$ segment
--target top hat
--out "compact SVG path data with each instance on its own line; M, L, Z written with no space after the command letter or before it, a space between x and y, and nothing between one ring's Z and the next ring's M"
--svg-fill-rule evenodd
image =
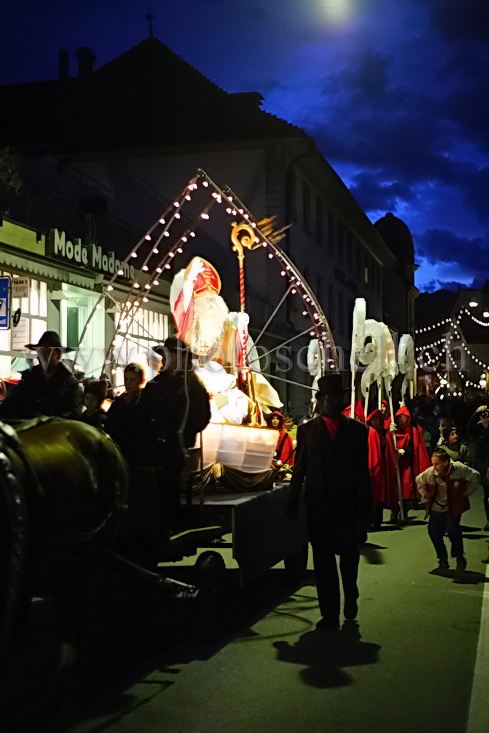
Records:
M166 356L168 352L175 353L187 354L192 357L193 355L188 346L184 341L176 337L169 337L161 344L157 344L151 348L160 356Z
M76 351L75 347L70 347L62 346L59 334L57 332L48 330L43 333L39 340L38 344L28 344L24 347L32 350L36 350L40 348L47 347L56 348L63 352L67 352Z
M330 394L343 395L347 390L343 385L341 374L337 373L328 373L318 379L318 388L317 395L325 395Z

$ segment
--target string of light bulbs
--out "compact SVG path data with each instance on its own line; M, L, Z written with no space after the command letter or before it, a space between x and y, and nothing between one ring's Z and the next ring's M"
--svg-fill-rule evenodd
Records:
M289 280L290 293L302 296L303 306L302 316L309 316L312 324L309 336L316 336L330 352L326 362L331 369L337 369L337 355L329 325L318 301L308 284L283 251L261 231L259 224L251 213L228 187L221 189L207 175L204 171L199 170L180 194L132 249L117 271L105 286L94 308L98 306L105 295L109 295L114 288L115 281L124 274L124 266L142 254L142 248L149 245L148 249L120 312L117 325L105 358L106 368L112 365L111 374L116 372L113 366L116 361L114 352L116 337L123 322L126 334L142 302L147 304L151 290L159 284L158 277L166 269L171 269L171 260L178 254L183 253L185 244L197 235L195 230L200 223L209 219L212 206L216 204L226 206L226 213L231 216L239 215L258 232L256 241L270 250L268 255L270 259L275 258L282 266L281 275ZM192 192L198 188L200 184L204 189L209 188L212 192L212 201L200 211L185 231L163 255L155 267L149 273L149 264L152 257L158 253L164 238L170 238L172 225L182 217L182 211L186 203L192 200ZM85 325L77 351L80 347L89 322L93 314L93 310ZM162 227L158 234L157 227Z

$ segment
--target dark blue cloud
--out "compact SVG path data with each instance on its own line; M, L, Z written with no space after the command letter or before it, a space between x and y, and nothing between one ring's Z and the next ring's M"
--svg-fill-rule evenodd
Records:
M450 41L460 40L469 41L489 41L489 3L479 0L437 0L432 11L432 23L434 28Z
M478 276L481 270L486 271L489 260L489 236L482 238L476 238L458 237L450 231L439 229L427 229L422 236L418 236L416 244L416 251L419 256L424 258L433 265L441 263L456 264L473 271Z

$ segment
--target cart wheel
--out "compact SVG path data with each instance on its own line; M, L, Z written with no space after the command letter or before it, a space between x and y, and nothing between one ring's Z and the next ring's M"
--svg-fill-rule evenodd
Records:
M306 543L305 545L294 553L284 559L284 565L287 576L292 580L300 580L305 576L307 569L309 545Z
M215 640L223 634L227 616L227 595L225 571L225 564L221 555L217 552L207 551L200 555L195 564L195 571L196 575L195 584L198 589L198 594L192 605L190 621L194 634L200 639L207 641Z

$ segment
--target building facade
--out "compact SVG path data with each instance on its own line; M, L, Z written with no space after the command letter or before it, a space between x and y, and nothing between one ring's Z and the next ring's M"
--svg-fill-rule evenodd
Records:
M43 234L57 228L71 243L75 240L110 251L122 259L200 168L221 186L229 186L258 219L275 216L278 227L289 226L282 247L315 292L333 332L341 369L348 369L353 305L357 296L367 300L367 317L383 320L396 331L412 331L413 285L391 244L387 244L380 227L373 226L353 196L304 131L261 110L260 94L227 94L152 36L99 69L93 70L93 56L79 54L79 76L67 79L64 64L58 80L0 88L0 100L6 113L0 123L0 138L17 151L24 189L17 195L4 193L2 206L7 218ZM278 309L287 287L275 262L251 253L246 260L247 308L252 336L266 327L263 342L269 351L308 328L297 298L287 297ZM213 262L222 277L224 298L231 310L238 310L237 265L229 244L229 226L211 220L193 250ZM286 408L303 415L308 401L292 383L312 382L296 355L307 347L309 333L289 344L293 367L283 374L275 350L268 368ZM190 249L175 258L166 274L167 285L175 273L188 263ZM27 124L23 113L36 103L38 125ZM74 329L74 315L64 317L60 306L60 329ZM406 305L399 309L399 297Z

